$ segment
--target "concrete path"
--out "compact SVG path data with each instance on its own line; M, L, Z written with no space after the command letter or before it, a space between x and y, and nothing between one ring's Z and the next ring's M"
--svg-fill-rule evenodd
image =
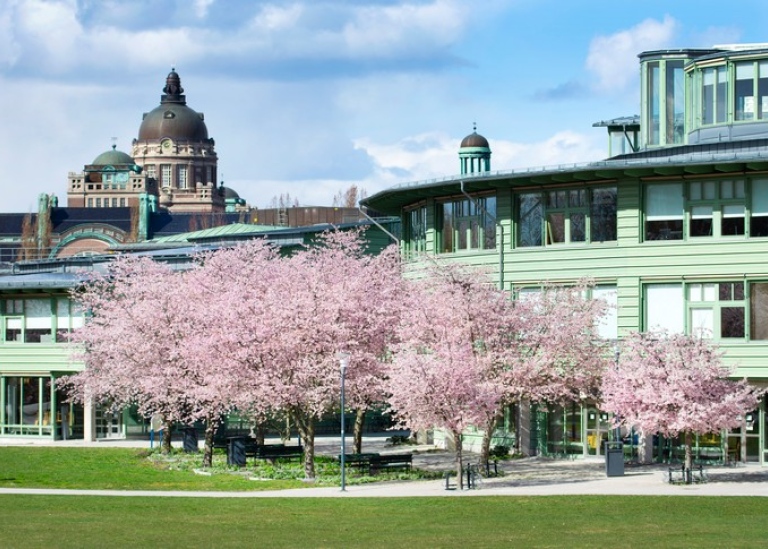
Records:
M446 489L444 480L382 482L359 485L348 485L343 493L339 487L313 487L275 491L227 492L79 490L67 490L0 488L0 494L39 494L162 497L224 497L231 498L316 497L421 497L425 496L446 497L562 495L665 495L688 496L751 496L768 497L768 468L755 464L707 467L708 483L688 485L673 485L666 482L667 466L655 465L626 466L624 476L607 477L603 459L556 460L545 458L527 458L503 462L503 476L480 479L472 490ZM444 471L452 469L453 454L427 446L387 446L384 436L364 440L364 450L386 453L414 452L414 468ZM121 441L89 443L70 441L67 446L122 446L147 447L147 441ZM339 438L317 439L317 454L338 455ZM21 444L25 441L0 440L0 445ZM26 444L40 444L33 441Z

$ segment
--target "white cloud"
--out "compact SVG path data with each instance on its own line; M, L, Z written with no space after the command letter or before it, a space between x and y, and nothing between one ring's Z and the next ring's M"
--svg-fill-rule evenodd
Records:
M0 11L0 30L5 30L0 41L0 63L18 63L29 73L55 75L108 67L146 67L167 66L170 58L178 62L266 62L277 68L284 59L311 63L317 60L357 63L367 60L396 59L401 60L447 58L446 48L456 42L473 19L471 11L456 0L436 0L423 4L414 3L353 6L339 0L320 3L309 2L273 3L251 7L253 16L246 11L238 24L214 24L213 10L227 10L225 3L214 4L214 0L195 0L186 11L197 18L184 17L173 26L173 19L156 15L151 11L167 5L142 4L150 25L133 25L142 18L135 7L127 14L128 25L104 12L103 6L86 2L79 7L76 0L13 0ZM368 70L376 70L376 63L371 63Z
M595 75L594 87L601 91L618 92L636 88L638 71L637 53L669 47L679 26L675 19L667 15L662 21L648 19L629 29L611 35L595 37L592 41L586 62L586 68Z
M197 18L203 19L207 16L209 7L213 4L215 0L194 0L194 12Z
M452 43L460 36L470 11L457 2L446 0L438 0L426 5L409 4L381 7L367 7L353 10L351 20L346 24L343 32L344 40L349 55L359 56L366 55L382 55L386 56L408 52L418 56L420 51L413 47L417 45L436 47L443 47Z
M266 207L272 197L287 192L302 205L331 205L333 196L353 183L366 191L368 196L401 183L441 178L460 174L458 151L461 139L437 132L431 132L407 137L392 143L377 143L369 138L361 138L355 141L355 147L364 151L373 159L375 166L373 172L361 179L353 181L337 179L292 180L288 181L276 179L265 181L239 180L226 183L255 206ZM607 154L601 143L597 144L594 136L564 130L541 142L527 143L503 140L490 140L493 170L497 171L579 164L605 158Z

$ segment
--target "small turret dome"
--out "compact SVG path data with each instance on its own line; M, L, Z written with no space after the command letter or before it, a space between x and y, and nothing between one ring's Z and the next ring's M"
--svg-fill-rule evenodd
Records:
M489 143L487 139L475 131L471 134L470 134L463 139L460 146L462 148L476 147L479 148L489 148Z
M473 124L473 132L464 138L461 142L459 153L461 168L461 174L467 174L485 172L489 172L491 168L490 163L491 151L488 140L483 136L477 133L476 128L476 124Z
M92 165L95 166L106 166L129 165L134 165L135 163L133 158L126 153L115 149L117 145L113 145L111 150L109 150L100 154L93 160Z

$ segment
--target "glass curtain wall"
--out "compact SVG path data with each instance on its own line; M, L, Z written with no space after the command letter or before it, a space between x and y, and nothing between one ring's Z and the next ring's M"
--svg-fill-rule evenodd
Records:
M43 376L0 376L0 434L4 436L28 436L49 437L58 439L83 438L83 406L67 403L67 394L55 388L55 377L48 375Z
M644 97L644 129L646 144L650 146L661 146L685 143L685 84L684 61L679 59L668 60L657 60L646 62L644 69L645 78Z

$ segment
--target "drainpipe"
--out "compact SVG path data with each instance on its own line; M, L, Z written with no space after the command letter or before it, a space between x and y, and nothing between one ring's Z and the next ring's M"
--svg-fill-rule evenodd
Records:
M485 215L489 216L499 230L500 234L500 240L497 244L499 260L498 270L499 274L498 282L500 291L504 289L504 260L503 249L504 233L503 226L498 221L496 217L492 215L464 190L464 181L460 179L460 190L463 195L475 205L478 209L483 211Z
M396 244L400 245L400 240L388 230L379 223L365 212L364 212L362 208L358 206L358 210L361 215L376 226L391 238Z

